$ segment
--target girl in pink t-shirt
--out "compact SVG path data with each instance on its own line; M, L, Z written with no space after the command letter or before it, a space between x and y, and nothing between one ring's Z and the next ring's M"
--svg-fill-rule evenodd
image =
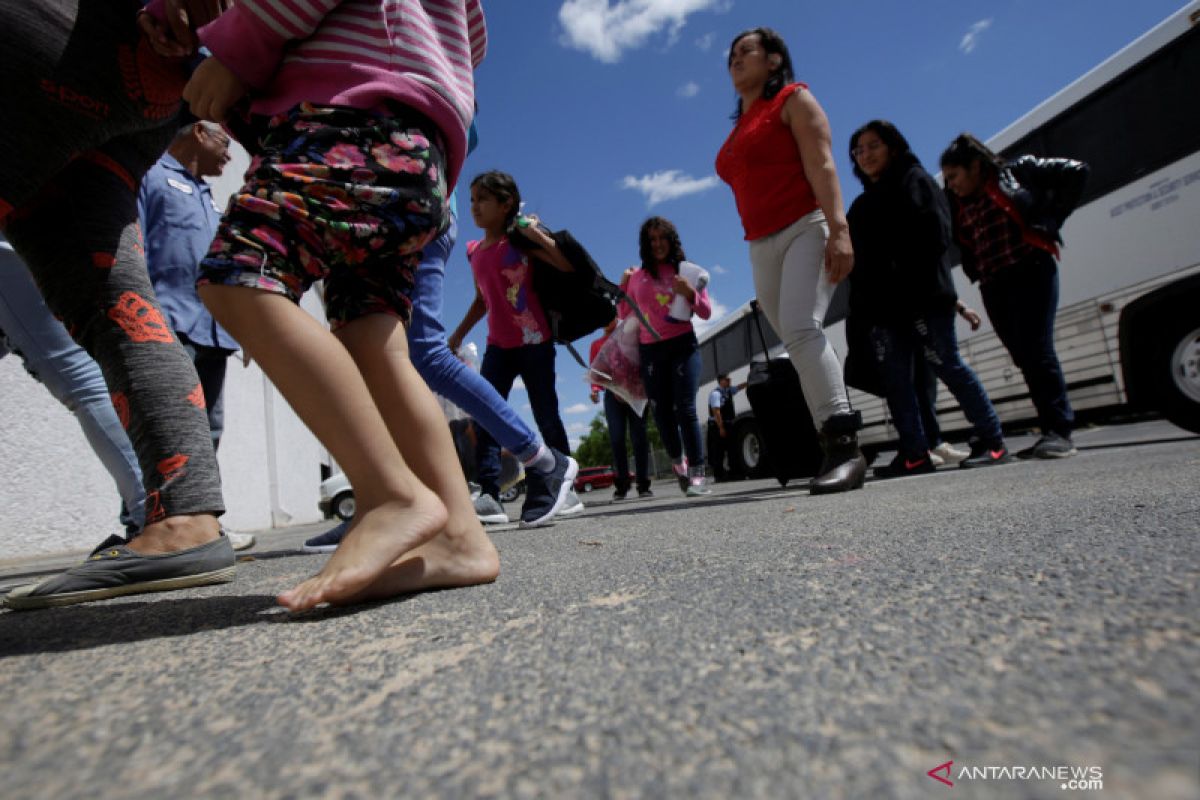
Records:
M536 218L519 218L520 194L514 179L504 172L490 171L475 177L471 184L471 211L474 221L485 233L484 239L467 243L467 251L476 284L476 298L447 342L454 352L477 322L486 315L488 320L487 346L479 372L506 400L518 376L524 383L533 414L545 444L565 454L571 451L561 416L555 386L555 350L550 328L533 286L533 258L567 273L573 270L552 239L537 224ZM482 486L500 474L500 446L485 430L477 426L476 468ZM512 245L509 236L524 236L536 246L526 254ZM580 505L577 499L568 499L567 512Z
M705 286L693 287L681 273L680 266L686 260L675 224L661 217L651 217L642 225L639 235L641 267L627 269L621 286L645 313L662 341L656 341L650 332L643 330L639 334L642 374L647 396L653 403L655 420L682 490L689 496L706 495L704 460L696 401L701 363L697 341L691 321L678 319L670 315L672 302L678 294L686 299L693 313L703 319L711 317L711 303Z

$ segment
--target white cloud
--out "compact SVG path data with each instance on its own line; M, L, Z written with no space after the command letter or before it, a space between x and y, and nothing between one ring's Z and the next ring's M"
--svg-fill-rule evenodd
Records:
M710 190L719 184L719 179L716 175L703 178L694 178L683 174L678 170L667 170L640 177L627 176L622 179L622 188L637 190L646 196L648 208L659 203Z
M698 95L700 92L701 87L693 81L689 81L677 90L677 95L684 98L692 98Z
M562 44L588 53L605 64L620 61L623 51L640 47L651 37L665 31L670 43L675 43L690 14L708 10L725 10L728 6L727 0L617 0L614 4L608 0L565 0L559 10L559 21L564 29Z
M993 18L987 18L976 22L970 26L968 32L964 35L959 44L959 49L966 54L970 54L977 47L979 36L993 24Z
M586 423L572 423L566 427L567 433L575 434L584 433L590 430L590 424Z
M717 274L724 275L729 273L729 270L718 264L714 264L711 268L711 271Z
M697 336L701 335L716 324L729 313L730 309L710 294L710 299L712 310L709 320L704 320L697 317L693 317L692 322Z
M532 407L530 403L526 403L521 405L521 410L526 411L532 411Z
M526 391L526 387L522 378L518 376L514 381L512 388L513 391Z
M710 32L695 40L695 45L701 50L705 52L709 51L715 42L715 33Z
M593 407L583 403L576 403L562 410L564 414L585 414L592 410Z

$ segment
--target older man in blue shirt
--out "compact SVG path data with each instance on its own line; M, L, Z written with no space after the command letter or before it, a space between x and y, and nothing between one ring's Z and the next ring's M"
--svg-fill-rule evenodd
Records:
M222 394L228 356L240 348L237 342L217 324L200 300L195 287L198 264L207 253L222 214L204 177L219 176L229 160L229 138L220 127L203 121L181 128L168 150L142 179L138 200L148 270L163 311L181 343L193 359L200 380L215 450L223 431L223 407Z

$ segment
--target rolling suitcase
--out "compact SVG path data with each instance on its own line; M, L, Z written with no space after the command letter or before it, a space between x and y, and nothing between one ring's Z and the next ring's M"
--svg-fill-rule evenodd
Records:
M822 453L813 422L802 392L797 372L786 355L771 358L764 335L757 301L751 301L751 308L765 360L752 360L745 390L759 430L759 441L770 472L785 487L791 478L810 477L817 474L822 458Z

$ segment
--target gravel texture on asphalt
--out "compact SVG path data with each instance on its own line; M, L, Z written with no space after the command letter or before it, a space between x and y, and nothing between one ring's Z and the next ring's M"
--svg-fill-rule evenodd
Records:
M959 778L963 767L1101 767L1104 786L1094 797L1200 798L1200 492L1200 441L1165 425L1170 437L1133 446L1096 446L1068 459L869 483L862 492L818 497L765 482L722 484L710 499L686 500L662 482L653 502L595 503L586 514L540 530L497 529L503 572L496 584L294 617L276 608L273 595L318 568L324 557L297 554L292 546L319 527L285 536L264 532L230 585L53 610L0 614L0 790L4 798L247 797L585 797L1046 798L1067 796L1057 780ZM951 759L953 791L925 774Z

